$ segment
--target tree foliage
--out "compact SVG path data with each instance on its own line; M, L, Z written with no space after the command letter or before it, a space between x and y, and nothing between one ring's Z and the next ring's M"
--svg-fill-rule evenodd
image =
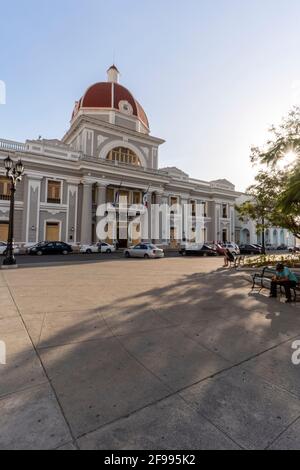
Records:
M260 165L260 169L253 185L247 191L250 197L248 202L237 208L241 218L249 217L257 222L259 232L268 226L275 226L288 229L295 236L300 239L300 108L293 108L287 116L278 127L273 126L270 130L270 138L267 142L264 148L254 147L251 152L251 160L255 165ZM288 166L281 168L280 163L284 161L287 154L292 152L295 156L295 161Z

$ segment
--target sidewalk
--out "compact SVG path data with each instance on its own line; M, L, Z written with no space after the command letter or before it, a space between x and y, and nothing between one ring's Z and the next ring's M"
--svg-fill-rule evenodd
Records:
M0 365L0 449L181 449L237 449L300 448L300 367L292 364L292 345L295 339L300 339L300 304L290 306L268 299L265 295L250 294L250 286L242 273L220 269L221 260L169 258L162 260L105 263L28 269L0 272L0 339L7 344L7 366Z

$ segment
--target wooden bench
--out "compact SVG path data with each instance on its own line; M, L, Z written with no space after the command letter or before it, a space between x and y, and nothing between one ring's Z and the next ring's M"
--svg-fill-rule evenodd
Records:
M266 267L259 273L255 273L252 277L253 283L252 287L252 291L258 288L260 293L264 289L270 289L272 280L276 274L276 269L272 267ZM294 301L296 301L300 295L300 274L293 271L296 276L298 280L296 287L292 288L291 286L291 290L294 294ZM280 290L280 294L283 294L284 290L283 286L277 286Z

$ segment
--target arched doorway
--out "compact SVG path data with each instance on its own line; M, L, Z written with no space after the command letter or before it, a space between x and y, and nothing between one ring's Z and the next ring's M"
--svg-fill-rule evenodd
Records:
M243 229L241 232L241 244L250 244L250 231L247 229Z

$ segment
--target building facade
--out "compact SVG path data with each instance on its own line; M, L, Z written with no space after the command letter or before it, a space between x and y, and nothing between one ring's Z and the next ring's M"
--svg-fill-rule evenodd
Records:
M257 227L255 221L248 219L241 221L238 214L236 214L236 239L237 243L242 244L262 244L262 234L257 232ZM296 246L296 240L294 236L287 230L279 227L268 227L265 232L265 244L276 248L281 245L285 245L289 247L293 247ZM244 194L239 196L237 200L237 205L242 205L244 202L249 201L249 196Z
M119 196L127 197L129 205L139 205L146 203L150 214L152 204L181 204L202 205L205 223L204 238L208 241L234 241L236 232L235 202L239 194L232 183L222 179L210 182L194 179L176 167L159 169L159 148L165 141L151 135L147 116L141 105L127 89L119 84L119 72L114 65L108 71L107 81L90 86L81 99L75 103L69 130L61 140L27 140L24 144L0 139L0 240L6 240L8 229L9 205L9 185L5 177L3 160L9 155L13 160L22 159L25 167L25 176L17 189L15 215L15 243L34 243L44 240L60 240L72 244L87 244L97 241L96 228L99 218L96 212L99 205L111 203L118 213ZM170 239L164 239L161 232L154 242L176 247L175 224L171 222ZM120 243L124 246L139 239L125 240ZM118 230L113 238L119 239ZM127 214L134 219L137 214ZM180 238L186 238L184 232ZM113 237L108 232L107 238Z

